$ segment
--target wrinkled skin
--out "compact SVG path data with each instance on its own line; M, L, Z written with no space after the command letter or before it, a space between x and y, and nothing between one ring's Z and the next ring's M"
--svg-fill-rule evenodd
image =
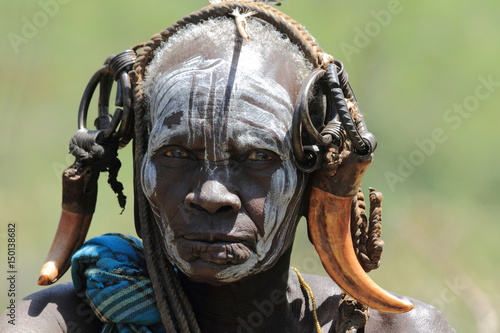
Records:
M152 128L149 150L143 164L142 175L143 189L148 197L165 240L164 249L170 260L181 269L181 280L203 332L314 332L314 322L311 311L311 301L303 291L296 275L289 270L291 247L296 224L304 210L306 177L294 168L289 136L292 106L298 90L293 69L278 71L280 75L249 77L257 66L265 74L267 62L241 63L230 52L215 62L188 57L177 64L193 66L189 73L175 72L180 66L167 70L160 81L157 98L152 99ZM99 324L68 286L62 285L34 294L19 304L17 329L23 327L32 332L67 332L77 327L82 332L95 332ZM416 309L404 314L392 315L372 311L365 332L453 332L437 310L412 299ZM317 303L319 320L323 332L334 332L333 325L336 319L340 290L329 278L305 275L306 282L311 286ZM189 89L188 99L178 94L159 94L164 88ZM277 51L273 64L286 64ZM200 78L211 77L214 84L205 85ZM275 104L261 103L254 96L259 96ZM243 77L234 76L235 67ZM185 54L192 54L193 49L186 49ZM269 92L266 87L275 87Z
M193 280L214 284L235 281L271 267L290 245L299 216L300 203L305 183L305 174L299 174L294 166L289 133L291 122L292 96L274 78L256 77L254 67L263 67L258 62L235 64L226 59L214 61L195 58L181 64L182 71L173 70L162 75L155 86L151 103L153 124L148 152L143 164L143 188L149 199L165 239L165 248L170 260ZM291 78L296 74L292 71L288 71ZM255 99L257 93L261 99Z

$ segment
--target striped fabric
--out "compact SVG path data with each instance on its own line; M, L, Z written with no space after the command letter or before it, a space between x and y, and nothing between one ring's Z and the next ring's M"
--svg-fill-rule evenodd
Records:
M156 306L152 284L147 274L143 248L141 241L131 236L113 233L97 237L87 241L81 249L73 255L71 272L76 293L91 307L99 319L104 323L102 332L154 332L166 332L162 325L160 315Z

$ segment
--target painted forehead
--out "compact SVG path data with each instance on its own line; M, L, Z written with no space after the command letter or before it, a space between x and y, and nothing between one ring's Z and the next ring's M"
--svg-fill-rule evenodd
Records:
M153 150L177 137L187 137L194 141L201 136L206 136L209 129L222 143L232 139L240 146L251 140L254 145L288 144L288 139L292 116L292 102L288 92L273 79L248 68L235 66L225 60L206 60L195 57L166 72L158 78L151 90L150 107L152 126L150 143Z

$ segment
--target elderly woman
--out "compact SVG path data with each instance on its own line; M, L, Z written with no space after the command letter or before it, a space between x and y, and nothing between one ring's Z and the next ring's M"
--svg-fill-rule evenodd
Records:
M59 285L29 296L19 306L18 323L12 332L316 332L453 332L436 309L412 299L396 297L375 285L364 272L377 266L382 244L375 232L374 239L350 236L351 219L367 219L361 207L360 181L371 160L376 141L366 128L340 62L322 51L313 39L299 24L267 4L250 1L213 1L212 5L188 16L136 48L109 59L92 79L82 103L80 130L72 140L72 149L78 161L66 171L62 219L47 262L43 267L39 284L54 283L72 263L73 285ZM110 234L88 241L74 256L85 236L95 203L96 179L100 171L110 171L111 184L118 193L116 149L134 138L136 228L144 243L129 236ZM290 267L290 256L297 223L302 216L308 217L310 236L331 278L303 275ZM112 79L118 80L122 109L111 118L101 111L97 132L84 128L90 96L99 82L106 98ZM377 192L372 199L377 206ZM369 228L361 223L360 231Z

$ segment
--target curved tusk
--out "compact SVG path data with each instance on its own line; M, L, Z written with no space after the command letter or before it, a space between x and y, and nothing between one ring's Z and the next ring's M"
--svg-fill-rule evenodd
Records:
M354 251L350 229L350 210L352 202L352 197L339 197L312 186L309 206L308 225L311 238L325 269L332 279L346 292L354 298L368 307L378 311L390 313L403 313L409 311L414 307L412 303L403 301L389 293L380 287L368 276L359 263Z
M70 265L71 256L81 247L84 241L93 215L85 215L72 213L63 209L61 215L57 231L45 263L41 268L40 275L38 282L39 285L49 285L55 283L66 272Z
M89 193L85 193L85 189L88 188L92 173L90 168L85 168L80 172L72 166L65 170L63 174L63 194L62 211L58 227L53 242L46 260L41 269L38 281L38 285L49 285L54 283L61 278L70 266L70 261L72 256L82 245L86 237L91 221L95 206L97 194L97 186Z

